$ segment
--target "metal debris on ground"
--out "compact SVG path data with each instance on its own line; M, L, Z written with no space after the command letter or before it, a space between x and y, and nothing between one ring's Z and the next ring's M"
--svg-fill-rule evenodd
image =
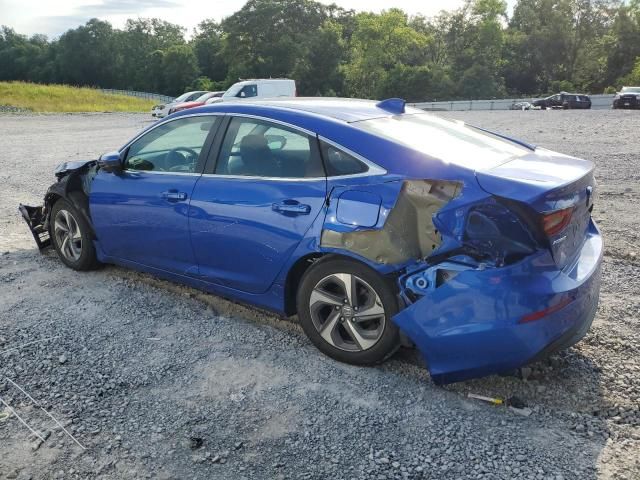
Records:
M503 405L508 407L512 410L528 410L530 415L531 411L523 400L516 396L512 396L506 399L490 397L485 396L471 393L468 393L467 397L473 399L480 400L493 405Z

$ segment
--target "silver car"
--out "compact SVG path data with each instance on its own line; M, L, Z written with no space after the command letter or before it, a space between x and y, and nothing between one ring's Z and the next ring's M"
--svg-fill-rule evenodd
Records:
M153 117L159 118L163 118L169 114L169 110L175 105L180 103L192 101L198 98L204 94L209 92L205 91L190 91L192 92L187 92L176 98L172 102L165 104L155 105L152 109L151 113Z

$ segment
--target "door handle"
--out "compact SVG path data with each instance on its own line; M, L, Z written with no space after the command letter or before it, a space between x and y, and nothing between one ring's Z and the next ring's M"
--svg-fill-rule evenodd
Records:
M187 194L184 192L179 192L176 190L170 190L161 193L161 197L169 201L183 201L187 199Z
M279 203L272 204L272 210L280 213L301 215L305 215L311 213L311 209L310 205L300 203L296 201L292 200L286 200Z

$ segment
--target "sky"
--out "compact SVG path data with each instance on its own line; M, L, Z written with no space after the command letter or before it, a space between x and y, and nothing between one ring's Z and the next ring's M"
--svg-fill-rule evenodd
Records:
M156 17L186 27L189 35L201 20L209 18L219 20L232 14L244 5L245 0L0 0L0 25L6 25L23 34L29 35L41 33L53 39L70 28L74 28L93 18L109 21L115 28L122 28L127 18L148 17ZM393 2L382 0L318 0L326 4L335 3L344 8L359 11L379 11L393 7L398 7L410 14L422 14L426 16L432 16L443 10L457 9L464 0L397 0ZM511 7L516 0L507 0Z

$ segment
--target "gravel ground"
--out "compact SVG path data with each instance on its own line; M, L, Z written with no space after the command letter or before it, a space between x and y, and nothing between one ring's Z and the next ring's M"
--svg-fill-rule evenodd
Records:
M151 120L145 115L0 115L0 397L47 439L42 444L13 415L0 421L0 478L111 479L155 478L160 479L388 479L640 479L640 277L638 216L640 161L637 138L640 116L636 111L552 112L462 112L441 114L508 133L549 148L595 160L600 191L594 214L606 237L603 292L595 324L585 340L568 351L522 370L522 378L495 376L439 388L432 384L415 351L404 351L377 368L358 368L333 362L310 345L294 319L283 319L138 273L111 266L83 275L64 268L51 251L41 256L15 209L19 202L37 204L53 179L52 168L62 160L92 158L121 144ZM517 395L530 406L530 416L466 398L469 392L502 397ZM78 446L6 379L12 379L63 423L86 450Z

